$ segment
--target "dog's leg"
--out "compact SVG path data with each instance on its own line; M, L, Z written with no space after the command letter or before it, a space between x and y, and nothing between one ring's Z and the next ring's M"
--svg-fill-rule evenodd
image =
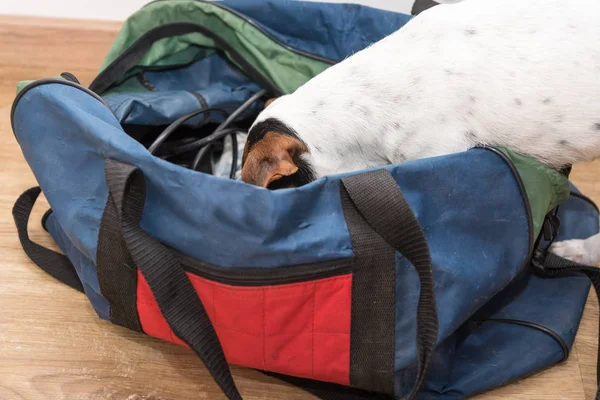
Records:
M600 261L600 233L585 239L575 239L558 242L551 246L550 251L555 254L575 262L587 265L597 265Z

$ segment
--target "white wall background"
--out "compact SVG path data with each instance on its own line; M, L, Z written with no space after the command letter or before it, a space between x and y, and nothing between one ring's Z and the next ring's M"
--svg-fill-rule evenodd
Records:
M68 18L108 20L122 21L150 0L0 0L0 14L11 15L21 15ZM342 3L344 2L365 4L370 6L409 14L414 0L326 0L330 2ZM313 2L322 0L309 0Z

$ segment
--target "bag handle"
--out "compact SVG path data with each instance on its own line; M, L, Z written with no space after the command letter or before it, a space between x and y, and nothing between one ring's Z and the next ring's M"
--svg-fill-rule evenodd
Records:
M106 181L120 220L124 242L134 262L146 280L166 321L177 336L196 352L225 395L231 400L243 400L236 387L217 336L204 307L178 259L164 246L141 229L139 225L145 201L145 182L141 171L130 165L108 159L105 164Z
M532 262L532 270L538 275L547 278L562 277L567 276L573 273L581 273L587 276L590 280L595 291L597 297L600 303L600 267L592 266L576 263L544 250L538 249L534 255ZM597 360L597 385L596 400L600 400L600 317L598 321L599 325L598 349Z
M127 249L146 280L166 321L177 336L196 352L223 392L231 400L243 400L236 387L214 328L202 304L178 259L163 245L143 231L139 226L145 201L145 184L142 173L135 167L113 160L107 160L105 167L106 179L109 190L109 197L116 209ZM387 171L381 170L344 178L342 184L356 208L373 229L393 247L413 263L421 281L421 291L417 313L417 336L418 372L414 387L404 399L416 399L424 381L425 373L435 346L437 335L437 315L429 250L422 230L395 181ZM71 262L63 255L32 242L27 235L27 225L33 205L41 191L38 186L23 193L15 203L13 214L22 246L32 261L58 280L82 292L83 287ZM393 399L393 396L369 392L339 385L267 373L308 391L324 400L360 400Z
M342 183L351 200L366 222L394 249L400 253L410 261L416 270L420 281L420 292L417 310L417 329L416 342L418 359L417 375L413 388L403 399L410 400L417 398L419 392L424 382L427 368L435 350L438 332L438 322L431 257L427 242L423 231L416 217L405 199L401 190L390 173L384 169L380 169L343 178Z
M41 192L40 187L32 187L20 195L13 207L12 214L17 230L20 242L26 255L39 267L53 277L72 288L81 292L85 292L83 286L78 276L74 266L66 256L33 242L29 237L28 232L28 222L34 205Z

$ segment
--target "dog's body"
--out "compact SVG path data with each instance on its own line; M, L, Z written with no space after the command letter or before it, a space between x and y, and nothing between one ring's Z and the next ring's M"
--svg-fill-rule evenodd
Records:
M437 6L424 12L400 30L318 75L292 94L279 98L261 113L250 131L242 176L245 181L264 186L303 167L313 177L364 169L388 164L464 151L477 145L504 146L556 168L600 157L600 2L592 0L467 0L458 4ZM583 242L568 241L555 245L555 252L581 262L596 262L600 260L600 235ZM258 133L271 138L263 145L250 139ZM285 146L277 146L277 137L287 137ZM578 246L587 248L588 254L573 249ZM282 124L285 128L271 129Z

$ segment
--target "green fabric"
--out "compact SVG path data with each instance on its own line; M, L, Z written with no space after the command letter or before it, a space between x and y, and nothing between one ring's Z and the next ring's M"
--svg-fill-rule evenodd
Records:
M534 230L534 238L539 235L546 214L554 208L568 199L570 194L570 189L567 177L555 170L550 168L531 158L516 153L504 148L497 149L505 154L514 164L523 182L532 211Z
M149 92L150 90L143 85L138 79L137 76L131 76L120 83L120 85L115 87L111 88L102 94L102 96L107 97L114 94L125 93L130 93Z
M118 35L103 64L100 71L104 69L145 33L152 29L165 24L182 22L198 24L214 32L226 41L249 63L285 93L291 93L310 79L329 67L327 63L297 54L279 45L255 27L236 15L213 4L188 0L173 0L168 2L157 2L148 4L128 19ZM196 61L207 55L207 50L215 47L213 41L198 32L158 40L137 64L140 68L172 67Z
M150 90L139 83L131 85L131 78L141 72L152 70L168 69L183 67L191 64L205 57L214 53L215 49L201 48L190 46L178 52L166 56L157 61L152 66L137 66L128 71L115 85L115 87L109 89L101 95L106 96L111 94L139 92L147 92ZM169 37L154 43L161 45L162 41L170 39Z

